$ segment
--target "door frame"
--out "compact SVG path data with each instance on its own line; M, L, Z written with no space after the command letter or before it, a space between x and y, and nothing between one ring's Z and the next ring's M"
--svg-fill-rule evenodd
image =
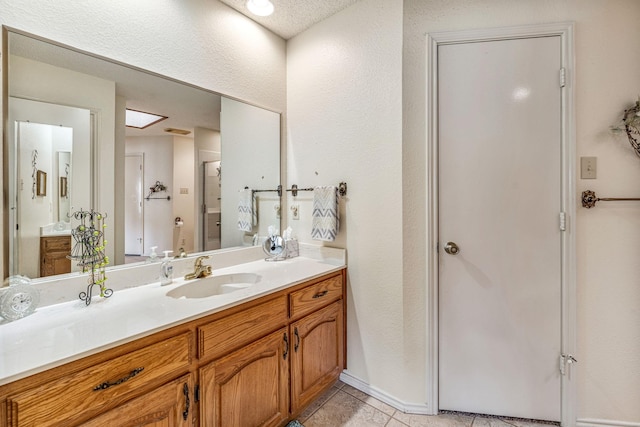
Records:
M438 193L439 183L438 154L438 46L442 45L551 36L559 36L561 40L561 63L564 70L565 82L561 95L561 141L561 211L566 215L566 229L561 238L561 353L576 355L576 284L575 241L576 195L575 170L576 166L574 92L575 83L573 22L558 23L512 27L432 33L427 34L426 47L427 56L426 105L426 166L427 195L426 200L427 224L427 279L426 306L427 310L426 387L427 404L430 414L437 415L439 407L438 395L439 389L438 367L439 341L438 307L439 265L438 243L439 217ZM569 366L566 375L561 376L561 426L574 426L576 422L576 376Z
M140 256L145 256L145 215L144 192L144 184L145 162L145 157L144 152L133 152L131 153L125 153L125 157L139 157L141 164L140 174L141 182L140 190L141 212L141 240L140 244L141 248L141 252ZM126 235L123 240L126 248ZM126 193L123 199L126 204ZM124 254L127 255L125 248ZM126 177L125 179L125 188L126 186Z

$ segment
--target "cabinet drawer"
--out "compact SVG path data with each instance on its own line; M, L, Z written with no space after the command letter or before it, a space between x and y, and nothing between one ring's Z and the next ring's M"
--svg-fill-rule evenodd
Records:
M199 351L198 355L200 359L217 357L255 340L286 324L287 318L287 308L286 297L284 295L259 305L219 319L198 328Z
M309 313L334 301L342 296L342 274L337 275L308 286L300 290L291 293L289 302L290 304L290 318L297 318Z
M191 361L190 332L179 335L77 372L22 393L8 397L9 426L37 426L71 425L84 421L150 389L185 372Z
M62 236L58 237L42 237L43 250L46 252L70 252L71 248L71 236Z

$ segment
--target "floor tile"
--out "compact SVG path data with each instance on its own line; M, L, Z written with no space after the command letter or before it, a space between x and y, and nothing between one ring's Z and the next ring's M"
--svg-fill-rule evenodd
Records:
M395 408L355 388L349 385L345 384L341 390L385 413L388 415L392 415L396 412Z
M394 418L393 418L389 420L385 427L407 427L407 424L405 424L399 421Z
M472 427L513 427L513 425L498 418L492 417L488 417L476 416L473 421Z
M507 424L511 426L520 427L542 427L559 426L559 423L541 421L535 422L537 421L515 420L507 418L500 419Z
M339 382L326 391L318 398L312 403L299 415L298 420L303 423L333 396L339 391L343 384Z
M340 390L334 395L320 408L304 421L305 427L370 427L379 426L384 427L390 419L390 416L365 403L351 395Z
M392 416L397 420L411 427L471 427L474 417L465 415L455 414L426 415L408 414L398 411Z

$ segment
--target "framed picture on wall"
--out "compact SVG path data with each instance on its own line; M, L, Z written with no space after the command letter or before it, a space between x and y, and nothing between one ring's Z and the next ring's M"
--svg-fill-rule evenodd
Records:
M60 177L60 198L64 198L67 197L67 177Z
M46 172L39 170L37 170L36 177L36 195L39 196L46 196L47 180L47 176Z

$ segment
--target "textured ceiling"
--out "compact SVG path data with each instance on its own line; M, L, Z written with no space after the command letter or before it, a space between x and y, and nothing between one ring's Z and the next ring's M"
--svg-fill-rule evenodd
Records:
M250 13L246 7L246 0L219 0L223 3L231 7L285 39L289 39L307 29L313 25L349 6L357 2L359 0L271 0L275 7L275 11L271 16L265 17L256 16Z

